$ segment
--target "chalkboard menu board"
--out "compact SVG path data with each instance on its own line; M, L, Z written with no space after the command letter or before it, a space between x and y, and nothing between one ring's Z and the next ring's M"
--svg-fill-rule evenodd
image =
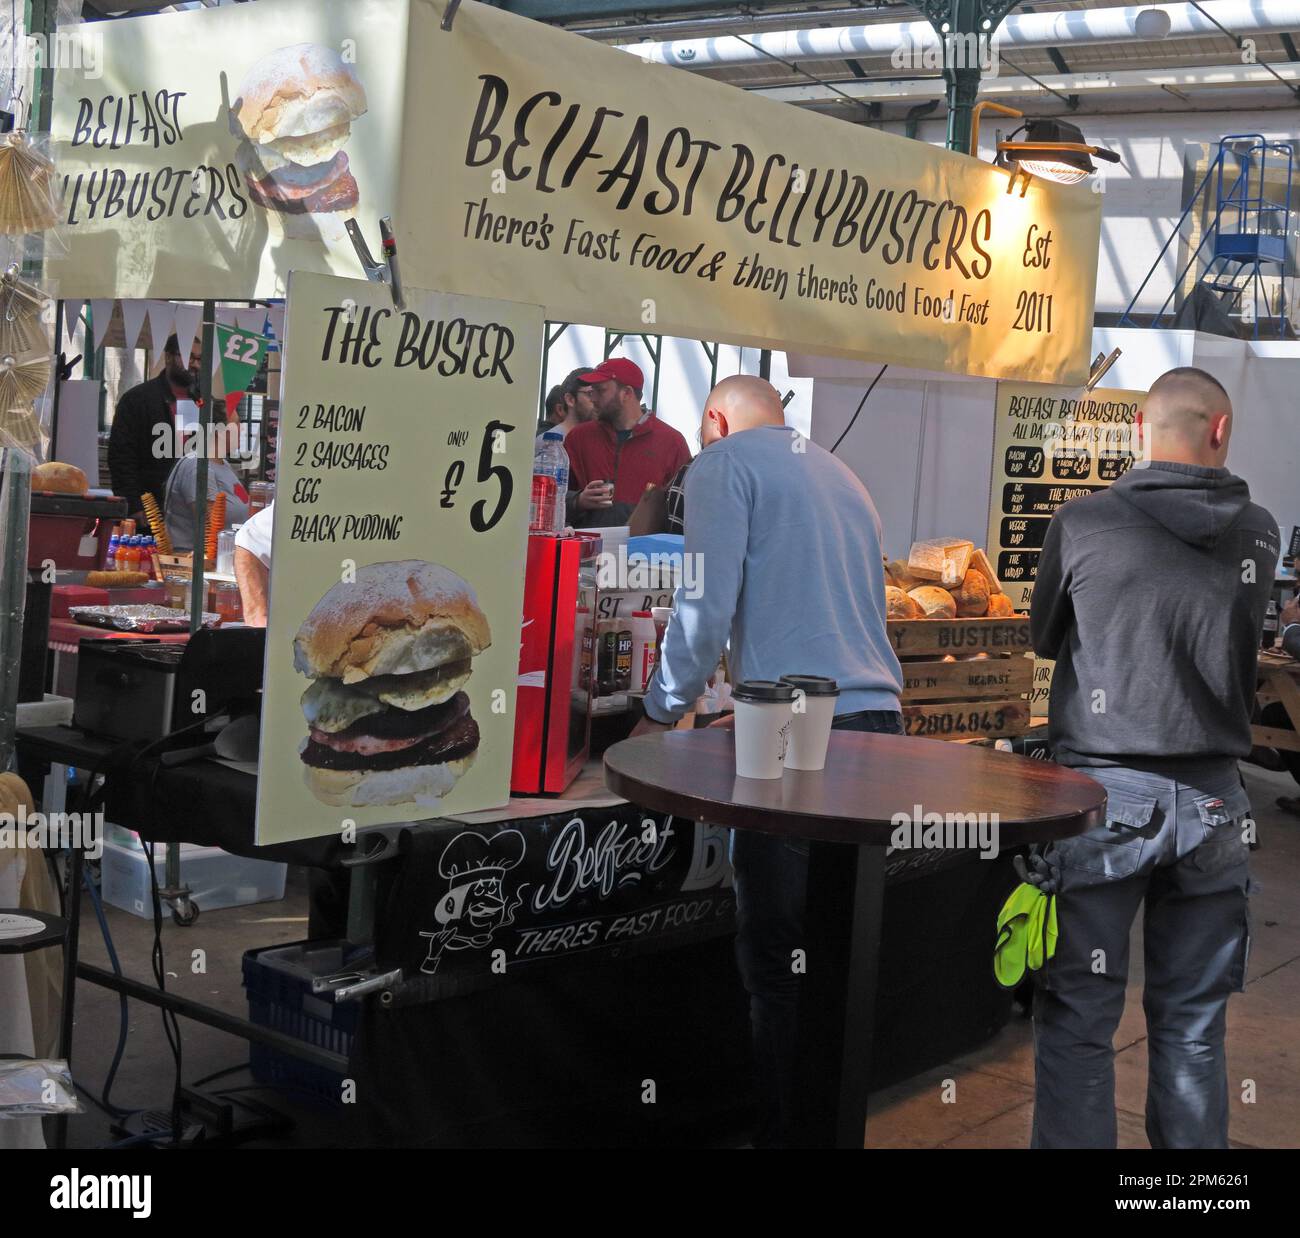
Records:
M1089 394L1078 388L1002 381L997 390L987 554L1016 611L1030 608L1039 555L1051 516L1064 503L1107 487L1133 465L1137 452L1133 422L1145 396L1145 392L1098 389ZM1053 663L1038 659L1029 701L1033 717L1046 715Z

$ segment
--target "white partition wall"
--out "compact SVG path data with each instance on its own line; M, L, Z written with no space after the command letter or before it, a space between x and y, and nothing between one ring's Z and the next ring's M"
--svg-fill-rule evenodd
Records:
M982 544L986 536L993 444L994 382L918 372L889 369L880 381L836 451L869 488L883 521L885 550L893 557L904 555L914 537L961 536ZM1124 351L1098 388L1143 389L1174 365L1196 365L1214 374L1231 394L1236 415L1228 466L1249 482L1254 499L1274 513L1286 542L1292 526L1300 523L1300 344L1240 341L1188 331L1100 328L1094 332L1093 352ZM790 374L814 379L811 438L827 449L836 444L880 366L790 354L787 359Z

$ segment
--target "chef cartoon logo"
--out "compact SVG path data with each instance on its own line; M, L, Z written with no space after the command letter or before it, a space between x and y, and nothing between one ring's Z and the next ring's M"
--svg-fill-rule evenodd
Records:
M522 862L525 848L524 837L518 830L506 829L488 839L472 831L464 831L449 842L438 862L439 873L448 881L448 889L439 899L434 913L440 929L420 932L420 936L429 938L428 954L421 966L422 973L435 974L443 951L483 947L489 944L496 932L514 923L514 913L522 901L522 896L505 890L505 875Z

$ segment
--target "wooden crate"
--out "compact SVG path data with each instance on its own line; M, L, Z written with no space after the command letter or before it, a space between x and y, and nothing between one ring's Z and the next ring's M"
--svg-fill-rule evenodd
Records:
M1267 727L1261 724L1252 724L1252 739L1255 744L1291 752L1300 751L1300 682L1300 663L1281 651L1261 651L1258 660L1258 684L1256 700L1259 707L1281 702L1295 729L1280 727Z
M942 739L1004 738L1022 734L1031 725L1028 698L1034 676L1027 617L944 620L910 620L889 623L890 639L902 662L904 685L901 698L907 734ZM962 660L947 662L940 659L948 653ZM989 655L980 659L964 656L977 653Z
M895 651L900 657L918 654L960 655L980 652L993 653L1031 653L1031 647L1028 617L999 618L940 620L911 620L890 622L887 626Z

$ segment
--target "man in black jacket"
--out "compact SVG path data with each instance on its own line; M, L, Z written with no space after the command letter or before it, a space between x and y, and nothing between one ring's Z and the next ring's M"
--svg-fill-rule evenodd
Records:
M1231 400L1212 375L1182 367L1164 374L1152 387L1138 421L1146 459L1107 489L1064 504L1051 520L1040 556L1032 601L1031 630L1035 653L1055 660L1048 729L1058 762L1081 769L1107 788L1107 823L1046 850L1057 892L1058 942L1034 996L1036 1087L1033 1141L1035 1147L1116 1147L1113 1039L1125 1001L1130 928L1140 905L1144 905L1144 996L1149 1054L1146 1129L1152 1147L1227 1147L1228 1103L1224 1032L1228 995L1243 988L1248 949L1248 848L1254 828L1236 761L1249 753L1258 643L1279 549L1278 527L1268 512L1251 502L1247 484L1224 468L1232 422Z
M192 342L187 369L176 337L173 333L167 340L163 353L164 367L156 377L126 391L119 399L111 428L108 452L108 467L114 492L127 500L129 513L139 514L142 510L141 494L151 492L162 506L166 482L180 451L179 437L176 432L176 405L178 399L197 399L201 346L197 338Z

